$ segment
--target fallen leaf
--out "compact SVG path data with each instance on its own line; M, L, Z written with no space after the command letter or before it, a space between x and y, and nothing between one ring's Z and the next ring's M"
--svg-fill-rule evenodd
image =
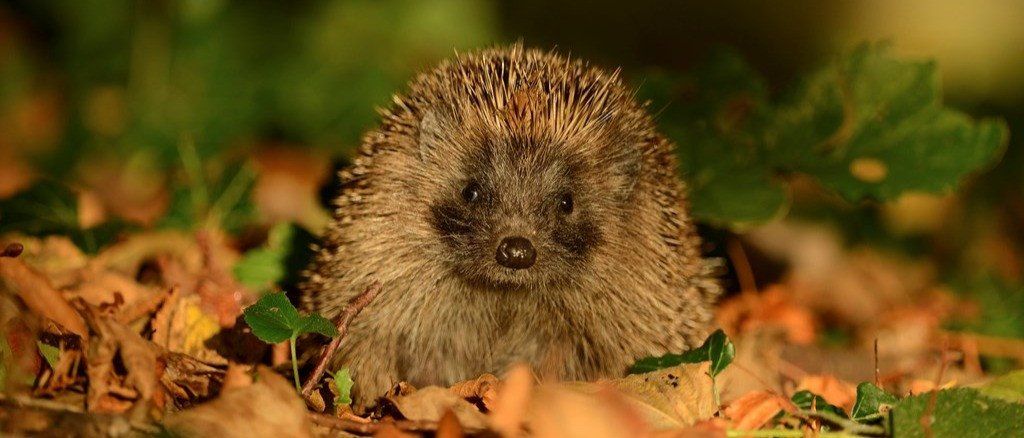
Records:
M850 412L856 399L856 387L848 382L842 381L831 375L808 375L803 378L797 387L797 390L807 390L824 398L828 403L843 408L845 411Z
M480 401L483 406L489 410L493 409L495 403L498 395L498 390L501 385L501 381L495 376L491 374L484 374L476 379L468 380L454 384L449 389L455 394L462 398L471 400L475 399Z
M460 438L464 436L462 428L457 417L453 411L447 410L442 416L439 422L435 436L437 438Z
M484 429L487 425L487 417L474 406L445 388L434 386L429 386L417 390L411 394L394 398L391 401L399 412L408 420L438 422L447 410L454 413L462 426L468 429Z
M515 437L521 435L521 429L533 389L534 377L529 367L524 364L519 364L512 367L508 372L498 393L489 417L493 429L505 437Z
M88 330L82 318L57 290L52 287L47 278L18 259L7 257L0 257L0 277L3 281L4 288L18 295L28 308L36 314L52 320L68 330L80 336L86 341L89 337Z
M222 438L295 437L313 437L311 423L307 417L305 403L301 400L290 382L266 367L257 367L257 379L252 385L223 391L218 398L190 409L170 414L163 423L172 432L187 436L206 436Z
M711 417L716 410L711 381L708 372L710 364L705 362L694 364L684 364L673 367L641 374L632 375L598 383L610 385L628 396L651 425L656 429L688 426Z
M742 430L756 430L761 428L781 411L786 410L792 410L792 403L784 397L769 391L753 391L731 402L724 410L725 416L731 421L733 429Z

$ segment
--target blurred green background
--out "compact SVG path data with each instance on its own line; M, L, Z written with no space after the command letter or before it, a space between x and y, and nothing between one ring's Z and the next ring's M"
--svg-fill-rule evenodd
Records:
M0 8L0 198L10 198L43 181L54 181L77 192L71 215L34 231L54 233L69 222L87 230L118 224L85 237L90 246L129 227L175 226L189 228L212 215L223 228L240 233L254 225L294 219L315 230L326 221L321 198L332 191L329 174L358 146L360 135L376 123L375 107L384 106L416 72L459 51L519 41L624 69L624 76L655 101L659 124L671 133L687 121L671 114L676 98L660 94L659 80L687 74L721 53L735 53L764 78L764 93L772 97L801 83L801 77L863 41L890 40L896 56L936 60L946 103L976 117L1004 118L1012 134L1024 129L1024 7L1016 0L961 2L951 0L763 1L672 2L647 0L574 2L441 0L437 1L290 1L166 0L144 1L5 0ZM997 335L1024 337L1024 309L1024 293L1024 171L1024 144L1012 135L1006 148L995 153L954 194L909 194L882 202L844 200L796 181L787 187L789 217L835 226L848 244L880 246L936 265L942 280L979 299L1000 316L973 328ZM712 255L724 255L720 243L745 230L711 223L702 228ZM756 269L770 281L781 269Z

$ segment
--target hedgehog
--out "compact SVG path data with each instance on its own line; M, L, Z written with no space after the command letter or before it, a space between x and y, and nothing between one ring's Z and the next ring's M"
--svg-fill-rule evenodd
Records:
M366 134L352 164L340 173L342 183L334 214L302 286L304 308L330 317L339 314L350 300L376 281L382 283L382 292L349 326L348 333L332 364L349 368L356 383L353 393L358 403L369 403L402 380L416 386L452 384L524 362L546 379L587 380L622 375L637 358L694 348L708 333L717 286L714 263L702 258L699 237L687 208L686 187L677 175L674 145L656 131L645 102L637 102L617 71L611 72L559 54L515 45L458 55L410 81L406 95L394 97L378 128Z

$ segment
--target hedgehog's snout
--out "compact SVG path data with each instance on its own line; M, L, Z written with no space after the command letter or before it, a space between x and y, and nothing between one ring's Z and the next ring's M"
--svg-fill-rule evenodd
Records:
M534 263L536 259L536 252L530 240L526 238L517 236L503 238L497 248L495 257L497 262L501 265L513 269L525 269L531 267Z

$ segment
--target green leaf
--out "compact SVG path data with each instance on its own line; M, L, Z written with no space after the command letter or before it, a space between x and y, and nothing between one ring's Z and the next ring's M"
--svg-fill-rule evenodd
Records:
M329 320L318 314L312 314L301 318L298 330L300 334L309 333L318 333L328 337L334 337L339 335L338 331L334 324Z
M869 382L864 382L857 386L856 400L851 412L851 419L864 422L880 412L881 407L884 405L893 406L898 400L895 396L886 392L880 388Z
M342 406L352 404L351 392L354 382L351 377L348 368L340 368L337 372L331 373L333 380L333 384L337 394L334 401L335 406Z
M90 228L84 229L79 226L79 210L77 194L65 185L54 181L45 180L9 198L0 200L0 234L19 233L33 236L66 235L80 248L89 253L95 253L132 227L123 221L109 220Z
M935 396L934 405L930 408L932 393L927 393L902 399L894 407L892 413L893 436L902 438L907 437L922 437L929 436L923 428L921 418L928 411L931 415L930 427L932 436L969 438L978 437L1024 437L1024 405L986 396L977 390L969 388L956 388L939 391Z
M797 392L791 397L791 401L799 408L803 410L812 410L832 413L842 418L847 418L847 414L840 408L827 402L823 397L806 390L802 390Z
M60 348L46 344L40 341L37 341L37 348L41 356L44 358L51 369L55 369L55 367L59 360L60 354Z
M256 291L267 291L274 287L289 288L298 283L302 269L308 265L313 253L311 246L315 239L312 234L295 224L283 223L276 225L270 230L266 244L261 247L245 253L233 268L234 277L244 285Z
M317 333L331 337L339 335L337 330L329 320L317 314L301 316L282 291L265 295L258 301L244 310L244 319L251 328L255 336L267 343L277 343L307 333Z
M797 87L775 102L769 101L763 79L732 52L717 53L709 62L685 76L651 75L641 89L654 103L661 129L676 143L681 172L688 185L693 214L702 221L742 228L780 216L791 203L787 182L793 174L810 175L816 182L855 203L866 199L888 200L910 191L939 193L955 188L962 178L995 162L1001 154L1009 137L1004 121L991 119L976 120L943 106L935 63L902 60L893 56L886 44L864 44L803 78Z
M288 339L298 334L301 320L300 316L297 310L291 303L283 292L279 292L266 295L244 311L244 318L246 322L252 329L254 335L265 342L270 343L278 343Z
M1024 370L1016 370L1008 373L993 380L979 389L981 393L987 396L1004 400L1011 402L1024 403Z
M649 357L638 360L629 370L629 374L638 374L666 368L685 363L697 363L707 361L711 363L709 371L712 377L716 376L732 362L735 356L735 346L720 328L712 333L700 347L680 354L668 354L658 357Z
M764 143L775 167L813 175L822 183L852 201L868 198L883 200L892 199L907 191L944 192L956 186L965 175L991 163L1001 154L1008 136L1005 122L994 120L974 121L964 114L943 107L937 70L933 62L904 61L893 57L887 44L864 44L811 76L790 98L776 108L772 127ZM870 160L879 165L880 172L877 177L867 178L853 170L857 161Z

